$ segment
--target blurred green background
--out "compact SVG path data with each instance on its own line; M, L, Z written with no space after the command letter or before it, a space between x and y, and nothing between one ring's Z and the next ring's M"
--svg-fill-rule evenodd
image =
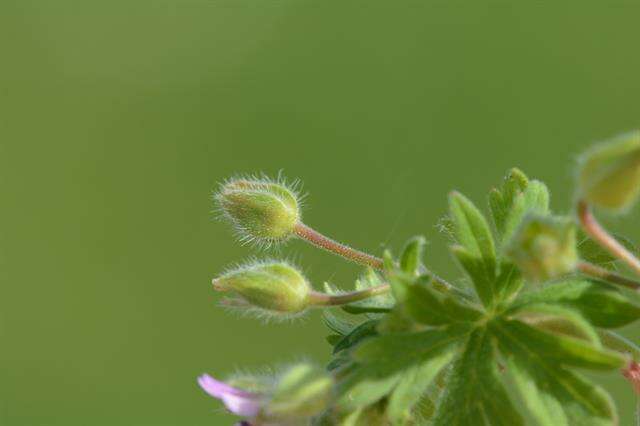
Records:
M509 167L516 165L550 184L556 211L571 206L572 168L577 153L594 141L640 126L639 1L606 2L207 0L52 1L4 0L0 2L0 333L0 425L7 426L78 426L82 425L195 426L231 424L234 419L196 387L195 377L205 371L221 377L240 368L256 368L306 357L324 363L329 350L317 312L296 323L267 325L220 310L209 280L224 268L257 252L237 245L228 226L213 219L210 191L227 176L258 171L302 178L309 193L305 221L328 234L373 252L398 247L414 233L425 233L430 241L428 260L435 270L452 279L459 277L435 226L446 210L446 193L455 187L480 203ZM296 258L318 285L327 280L347 287L359 269L294 241L279 254ZM610 378L606 383L614 392L625 426L632 423L633 395L621 378ZM608 218L612 227L640 241L636 210L628 219ZM637 325L625 334L640 339Z

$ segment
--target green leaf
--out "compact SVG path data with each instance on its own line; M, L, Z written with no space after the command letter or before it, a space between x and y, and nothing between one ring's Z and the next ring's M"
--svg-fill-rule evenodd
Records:
M454 233L460 246L454 249L454 253L473 281L477 294L485 306L491 306L497 295L494 286L496 274L496 255L494 242L487 221L474 204L460 193L455 192L450 195L450 210L454 225Z
M491 336L486 328L480 328L472 333L460 358L456 361L448 379L445 392L442 397L433 422L434 426L464 426L468 425L481 426L487 425L496 426L514 426L523 425L524 421L511 402L509 396L500 380L497 364L495 345Z
M400 269L408 274L419 275L424 249L426 242L425 238L421 236L417 236L410 240L405 247L400 258Z
M533 212L541 214L545 214L549 212L549 193L547 187L541 182L535 180L530 182L523 172L514 167L505 177L502 187L491 191L489 197L489 204L498 235L501 244L509 240L524 218L528 213Z
M492 325L507 360L508 370L525 405L537 423L542 426L596 425L601 426L616 424L615 408L607 393L572 371L567 367L574 366L596 369L607 369L618 368L623 365L625 359L618 354L597 348L577 339L555 335L537 330L519 321L496 321Z
M507 222L516 201L521 195L528 185L529 181L525 174L517 168L513 168L507 174L504 179L503 186L499 189L495 188L490 191L489 198L489 205L496 228L500 237L504 235Z
M553 284L539 291L523 295L514 302L514 309L526 304L537 303L555 303L575 309L588 321L594 326L606 328L615 328L623 326L640 319L640 306L631 302L619 291L609 284L583 279L572 279L562 282Z
M392 287L396 293L400 295L398 301L409 316L416 321L422 324L435 326L459 322L471 322L476 320L482 315L479 311L467 305L461 303L451 295L434 290L432 286L432 277L425 275L416 278L403 273L393 273L388 276Z
M380 399L391 392L402 380L406 372L414 366L430 363L435 376L439 370L438 366L445 364L443 359L453 352L463 336L469 332L469 326L463 326L459 325L413 333L399 333L384 335L365 340L353 350L352 355L353 365L337 386L340 407L344 409L354 409L368 405Z
M600 347L600 340L596 331L578 312L562 305L541 303L537 304L527 304L511 312L512 318L523 322L538 329L552 333L565 335L584 340Z
M510 262L502 262L500 268L498 276L496 280L495 287L499 294L499 300L508 303L516 296L523 286L524 282L519 268Z
M432 358L422 364L414 365L404 372L393 392L389 398L387 409L387 414L392 424L399 424L404 420L410 419L413 408L418 404L429 387L442 368L448 364L454 356L454 351L450 350Z
M341 339L334 347L333 354L337 353L343 350L346 350L359 343L364 339L373 336L377 335L376 326L379 320L370 320L361 324L354 329L348 334Z
M341 336L344 336L350 333L358 324L352 322L342 317L338 316L329 309L325 309L323 312L323 321L328 328L333 332Z
M607 350L586 341L568 336L544 331L517 320L500 322L502 335L510 339L515 338L524 343L541 358L550 364L570 366L598 370L609 370L622 367L626 360L619 353Z

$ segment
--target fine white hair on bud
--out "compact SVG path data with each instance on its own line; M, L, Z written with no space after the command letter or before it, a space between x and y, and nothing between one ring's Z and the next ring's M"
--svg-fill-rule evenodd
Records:
M235 298L228 299L225 304L230 307L242 309L253 314L259 314L267 319L271 316L294 316L303 312L309 305L309 295L311 287L304 275L297 269L287 262L283 261L268 260L259 262L255 261L231 270L216 278L212 282L215 289L222 292L230 292Z
M228 219L233 225L241 243L254 243L260 246L268 247L276 243L284 242L293 235L296 226L301 220L301 198L298 192L299 182L287 183L280 173L277 179L271 179L265 176L259 177L253 176L232 178L221 184L219 189L214 195L214 199L223 217Z

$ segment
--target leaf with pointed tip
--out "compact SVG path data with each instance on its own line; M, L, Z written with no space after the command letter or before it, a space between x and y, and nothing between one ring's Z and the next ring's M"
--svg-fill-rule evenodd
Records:
M523 322L537 329L556 334L565 335L586 341L596 346L601 346L597 331L576 311L567 307L555 304L535 303L524 305L510 312L510 317Z
M355 328L348 334L343 337L340 341L338 341L334 347L333 354L337 353L343 350L346 350L361 342L362 340L376 335L377 334L376 327L379 321L375 320L370 320L361 324Z
M625 360L619 353L607 350L584 340L566 335L544 331L518 320L507 320L499 322L500 336L504 339L515 339L527 345L535 354L549 364L570 366L596 370L609 370L622 367Z
M508 370L525 405L540 426L568 426L572 425L599 426L611 426L617 423L615 409L609 395L601 389L570 370L572 366L594 369L613 369L621 367L625 359L617 353L596 347L580 340L537 330L519 321L503 321L495 321L492 325L508 363Z
M495 286L499 295L499 300L502 302L510 303L522 288L524 284L524 281L521 273L518 267L511 263L506 261L501 263L500 268L496 281Z
M338 316L330 310L327 309L323 311L323 321L328 328L337 335L344 336L350 333L358 324Z
M523 425L524 421L513 405L500 379L497 365L495 345L492 337L486 328L478 328L470 336L463 353L455 363L447 381L446 388L439 405L433 422L434 426L516 426Z
M450 197L450 210L454 225L454 232L456 239L460 245L454 249L454 253L473 281L476 292L485 306L491 306L496 298L496 290L494 286L496 274L496 255L494 241L488 224L485 218L473 203L461 194L454 191Z
M547 303L558 304L575 309L588 321L594 326L606 328L615 328L623 326L640 319L640 306L632 302L617 289L608 284L590 280L577 278L550 285L542 290L523 295L515 301L512 310L524 305L534 303Z
M400 257L400 269L408 274L417 275L419 274L422 263L422 259L426 242L425 238L420 235L409 240Z

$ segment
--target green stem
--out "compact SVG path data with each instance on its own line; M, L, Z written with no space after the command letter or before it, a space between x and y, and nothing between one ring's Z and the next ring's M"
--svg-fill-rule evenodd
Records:
M578 263L577 269L583 274L587 275L606 282L622 286L633 290L640 291L640 282L620 275L614 272L590 263L588 262L582 261Z
M372 267L379 270L383 269L383 260L369 254L352 248L327 237L304 224L300 222L294 228L295 234L300 238L319 248L329 251L353 262Z
M313 291L309 294L309 298L311 305L318 306L335 306L344 305L363 300L383 294L387 293L390 289L389 284L383 284L362 290L339 294L330 294Z
M640 260L629 251L600 225L593 215L588 205L584 200L578 201L577 209L578 217L585 232L590 236L615 257L620 259L629 265L636 273L640 274Z

